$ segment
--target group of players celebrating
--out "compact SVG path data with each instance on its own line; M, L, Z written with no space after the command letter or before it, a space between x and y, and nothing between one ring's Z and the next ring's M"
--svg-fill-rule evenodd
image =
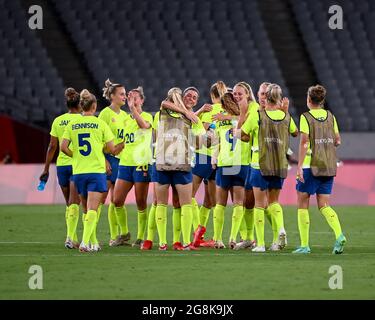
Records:
M65 93L68 112L56 118L52 124L50 144L47 151L45 167L42 176L48 174L55 152L58 148L57 171L58 180L66 201L66 219L67 233L65 248L79 248L79 252L96 252L101 250L96 232L103 205L109 195L108 217L110 236L109 247L131 245L126 205L126 198L134 186L138 221L137 237L132 245L143 250L152 250L156 230L159 238L159 250L167 250L167 210L170 191L173 205L173 250L196 250L200 247L225 248L223 237L224 218L229 194L232 202L232 219L228 247L235 250L249 249L255 252L266 252L264 235L265 219L269 221L274 236L268 251L281 251L287 244L282 207L278 201L288 170L289 136L300 136L299 158L297 170L298 222L301 244L293 253L300 254L310 253L309 240L309 196L316 194L318 207L336 236L332 253L341 254L346 243L337 214L329 204L329 200L337 167L336 148L340 143L338 125L332 113L324 109L326 90L320 85L309 87L307 94L307 111L301 115L299 131L289 112L289 100L283 96L279 84L261 83L257 102L250 85L241 81L230 89L220 80L210 88L211 102L194 111L200 97L198 89L192 86L185 89L171 88L155 116L142 110L145 98L142 86L127 92L124 85L111 83L108 79L102 92L110 104L96 117L97 99L86 89L79 93L71 87ZM213 209L213 240L204 239L211 209ZM82 209L83 232L82 241L78 241L77 228L81 203ZM204 200L200 208L194 196L204 182ZM148 211L147 202L150 182L153 182L153 203ZM126 103L129 111L122 110Z

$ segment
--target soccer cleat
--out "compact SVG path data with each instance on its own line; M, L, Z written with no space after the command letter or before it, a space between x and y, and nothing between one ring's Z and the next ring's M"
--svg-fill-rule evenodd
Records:
M70 249L74 249L74 244L72 240L68 237L67 236L64 246L66 247L64 248Z
M166 245L168 244L161 244L163 245L159 245L159 251L167 251L168 246Z
M181 242L175 242L173 245L173 250L179 250L184 247L183 246L181 243Z
M98 252L102 250L100 245L98 244L93 244L95 245L91 245L90 250L92 252Z
M311 253L311 248L310 250L309 246L305 247L299 247L291 253L298 254L307 254Z
M73 241L73 247L74 249L78 249L80 245L80 243L75 241Z
M284 249L287 244L287 236L285 230L281 230L278 237L278 242L279 248L280 250Z
M215 241L211 239L211 240L206 241L202 240L200 243L200 247L214 248L215 244Z
M91 251L89 246L85 244L82 242L79 247L79 251L82 253L90 252Z
M215 249L224 249L226 248L223 242L221 241L223 240L217 240L219 241L215 241L214 246Z
M258 253L262 253L266 252L265 246L258 246L254 248L253 247L252 252Z
M117 240L110 239L109 242L109 246L112 247L117 246L115 245L116 241Z
M197 229L194 233L193 245L196 247L198 247L200 246L200 242L202 238L206 231L206 228L203 226L199 225Z
M346 243L346 239L344 235L342 233L337 239L335 242L332 254L339 254L343 253L344 246Z
M232 239L230 239L228 245L228 246L230 249L234 249L236 245L236 242Z
M151 250L153 245L153 242L150 240L147 240L143 241L143 242L141 246L141 250Z
M137 239L132 245L132 247L141 247L143 240L141 239Z
M131 237L130 232L129 231L126 235L119 235L115 240L113 244L113 246L128 246L131 245L127 242L129 241Z
M267 250L272 251L280 251L280 249L279 244L275 243L272 243L269 249Z
M181 246L182 247L179 249L177 250L182 251L192 251L199 250L199 249L195 247L192 243L189 244Z
M234 248L232 249L237 250L249 248L251 248L249 249L253 248L253 241L249 240L244 240L236 244Z

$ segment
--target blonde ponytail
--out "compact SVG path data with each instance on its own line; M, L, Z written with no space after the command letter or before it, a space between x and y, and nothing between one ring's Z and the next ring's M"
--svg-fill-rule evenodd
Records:
M80 104L83 111L89 111L94 103L96 103L96 97L92 94L86 89L83 89L80 94Z

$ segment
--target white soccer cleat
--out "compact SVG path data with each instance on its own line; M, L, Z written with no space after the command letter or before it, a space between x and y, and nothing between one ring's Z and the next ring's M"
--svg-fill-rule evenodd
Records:
M93 252L97 252L101 251L101 246L99 244L95 244L90 246L90 251Z
M215 241L214 248L217 249L224 249L226 248L223 242L221 241L223 240L218 240L220 241Z
M70 249L74 249L74 245L73 240L72 240L68 237L67 236L64 246L66 247L64 248Z
M258 253L262 253L266 252L265 246L258 246L254 248L253 247L252 252Z
M79 251L82 253L90 252L91 251L90 246L85 244L83 242L80 244Z
M233 249L235 250L239 250L248 248L252 248L253 246L253 242L250 240L246 240L242 241L236 244L234 248Z
M230 239L228 245L228 246L230 249L234 249L236 245L236 242L232 239Z
M274 251L280 251L280 249L279 244L276 243L272 243L269 249L267 250L272 251L276 252Z
M280 251L281 250L285 248L287 244L287 237L286 233L284 229L283 229L281 230L280 230L278 238L278 243Z

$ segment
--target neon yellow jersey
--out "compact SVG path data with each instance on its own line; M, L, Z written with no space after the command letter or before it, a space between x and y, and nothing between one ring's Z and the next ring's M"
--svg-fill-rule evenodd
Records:
M237 127L238 120L225 120L217 122L216 133L219 137L219 152L217 161L217 165L220 167L230 166L247 165L249 164L249 158L250 150L248 142L244 142L237 138L233 137L233 129ZM224 114L228 114L225 111Z
M152 157L151 144L152 146L152 126L148 129L140 129L135 119L131 115L126 122L126 126L124 132L124 137L125 145L124 149L121 154L120 165L125 166L141 166L146 165L151 163ZM143 111L140 115L143 119L151 125L153 124L153 118L151 114Z
M79 119L70 122L66 128L63 135L63 139L67 139L71 142L70 147L73 152L73 174L100 173L106 173L105 159L103 151L103 145L115 139L110 129L106 123L100 119L99 119L94 116L84 116Z
M324 120L327 118L327 111L324 109L313 109L308 112L313 116L313 117L318 119L321 118ZM305 116L301 115L300 118L300 132L304 133L308 135L309 135L309 126ZM306 156L303 163L303 168L310 168L311 159L311 155L310 142L308 142L308 148ZM335 116L334 119L334 130L335 134L339 134L339 130L337 122Z
M80 114L65 113L65 114L58 116L53 122L51 128L50 135L58 139L58 143L60 147L60 145L62 141L62 137L64 133L64 131L67 125L72 121L81 117L83 116ZM69 157L62 152L61 151L59 147L59 153L57 160L56 166L65 166L72 165L72 158Z
M252 140L252 153L251 166L256 169L259 169L259 143L258 139L259 129L259 113L256 113L256 116L249 116L243 125L241 129L245 134L250 135L250 139ZM280 120L284 119L285 115L284 111L278 110L273 110L271 111L266 111L267 115L273 120ZM291 118L289 129L289 133L293 133L297 131L297 127L293 119Z
M253 117L257 117L258 115L257 111L260 109L260 105L255 101L253 101L249 103L248 110L248 115L247 120L250 116ZM252 144L252 140L251 138L249 142L248 142L250 150L248 163L250 164L251 162L251 158L252 154L251 150L253 146Z
M219 113L223 113L224 111L221 104L217 103L212 105L212 109L210 112L206 112L202 113L199 117L203 124L204 125L205 123L210 124L214 123L214 122L212 118L213 116ZM214 147L207 148L207 147L203 145L200 149L196 150L196 153L200 153L199 154L211 156L213 151Z
M130 118L129 114L122 110L117 114L117 113L113 111L110 107L105 107L100 113L98 117L100 119L104 121L109 127L115 138L114 141L115 146L123 141L124 141L124 134L125 122L129 120ZM115 157L121 158L121 153Z

